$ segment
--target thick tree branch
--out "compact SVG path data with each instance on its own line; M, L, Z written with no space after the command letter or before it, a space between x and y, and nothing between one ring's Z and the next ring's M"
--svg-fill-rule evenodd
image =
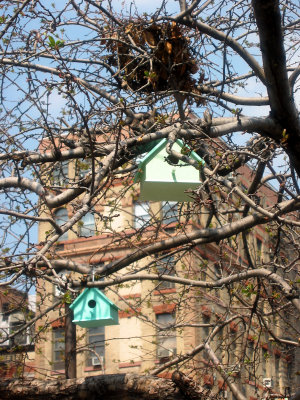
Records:
M199 85L198 88L202 94L209 94L213 96L235 104L236 105L250 105L254 106L269 105L269 101L268 97L255 98L245 97L233 95L229 93L222 92L206 85Z
M268 92L272 116L280 122L282 129L287 131L286 141L287 149L298 175L300 175L300 123L298 113L295 105L291 86L289 84L286 63L280 8L278 0L267 0L263 1L257 0L252 0L252 2L260 38L260 43L266 80L266 87ZM281 137L276 138L279 143L283 138L283 131Z
M118 375L106 375L92 376L78 379L58 380L2 380L0 383L0 396L2 400L37 400L46 398L49 400L66 399L71 400L95 400L101 398L108 400L116 400L124 397L129 400L141 399L164 400L185 400L180 391L172 381L151 376L140 376L132 374L120 374Z
M239 118L235 117L230 118L213 118L209 134L210 138L215 138L225 136L226 134L236 132L271 133L277 136L282 133L281 126L273 119L269 117L248 117L240 116ZM80 145L74 149L67 150L63 149L58 156L54 151L40 152L24 152L4 153L0 154L0 160L4 161L12 158L23 165L36 164L43 164L55 161L62 161L83 158L87 156L87 152L85 148ZM134 150L133 158L140 147L141 150L143 144L147 144L166 137L177 127L172 125L150 133L146 133L141 137L130 138L119 141L119 149L121 153L126 149ZM193 138L204 138L208 137L202 131L202 127L205 122L201 119L187 119L181 128L179 136L186 139ZM100 142L95 144L94 155L102 157L114 151L115 147L115 143L105 144ZM82 132L79 131L74 133L74 137L82 137ZM84 184L80 183L81 191ZM97 131L92 132L97 136ZM126 161L128 161L128 153Z

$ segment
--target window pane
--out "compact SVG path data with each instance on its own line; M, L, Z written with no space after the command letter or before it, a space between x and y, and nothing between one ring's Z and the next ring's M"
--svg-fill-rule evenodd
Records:
M0 328L0 334L1 346L6 346L10 345L10 341L6 338L9 336L9 328L7 327L3 327L5 328Z
M65 350L65 338L64 329L57 329L53 330L53 365L53 369L64 369L65 365L64 366Z
M56 210L54 214L56 223L60 226L64 225L68 220L68 212L66 208L62 208L57 210ZM68 238L68 232L66 232L58 239L61 240L67 240Z
M76 162L76 176L82 179L83 178L91 171L92 165L92 160L87 158L88 159L78 159Z
M170 326L172 326L175 322L175 318L173 314L168 313L165 313L161 314L157 314L156 316L157 322L160 326L164 328Z
M68 178L68 161L63 161L54 167L53 174L53 185L56 186L62 186L67 183L66 182Z
M258 238L256 238L256 259L258 262L261 261L262 257L262 241Z
M169 358L176 354L176 336L175 331L171 330L164 330L162 331L158 329L157 336L157 357L163 361L165 358ZM175 324L175 315L168 313L158 314L156 318L158 325L162 328L166 328Z
M57 351L64 350L65 346L63 342L55 342L54 345L54 350Z
M8 320L9 312L9 303L3 303L2 306L2 319L3 321L7 321Z
M161 208L162 216L162 222L163 224L168 225L179 222L178 221L178 203L176 202L171 201L167 202L162 202L162 210Z
M157 262L157 271L159 275L167 275L174 276L175 274L175 262L173 257L172 256L168 256ZM160 282L156 289L160 289L175 288L175 283L173 282L163 281L164 282Z
M87 331L87 338L88 342L87 345L89 349L94 350L92 351L88 351L87 354L87 358L86 360L87 366L101 366L100 359L104 360L105 352L105 328L103 327L98 327L94 328L89 328Z
M100 326L99 327L89 328L89 335L93 335L102 334L104 335L105 329L104 327Z
M64 368L64 351L65 347L64 334L64 330L62 329L55 329L53 332L53 365L54 369L59 369Z
M209 335L210 331L211 328L209 326L205 326L201 329L203 329L203 333L204 337L207 337ZM202 320L203 324L210 324L210 316L204 315L202 315Z
M82 217L79 227L79 236L87 237L94 236L95 234L95 223L94 214L90 212L87 213L87 214Z
M139 203L135 203L134 206L134 227L137 229L143 227L144 227L149 224L150 219L149 208L149 203L147 202L143 202Z
M11 342L17 345L26 345L27 341L27 335L26 330L25 330L15 335ZM10 334L11 334L19 330L23 325L23 323L19 322L12 322L10 325ZM24 323L25 325L25 320Z

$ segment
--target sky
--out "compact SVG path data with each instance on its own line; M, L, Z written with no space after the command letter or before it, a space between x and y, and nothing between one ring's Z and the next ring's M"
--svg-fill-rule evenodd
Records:
M138 13L145 13L152 14L156 12L161 6L162 2L162 0L136 0L134 3ZM121 1L119 0L113 0L112 3L113 7L117 10L124 9L128 12L129 12L131 8L132 12L134 10L134 6L132 1L128 0ZM174 0L170 0L165 2L166 4L166 8L171 12L179 12L180 8L179 6L179 2ZM102 3L105 4L105 2Z

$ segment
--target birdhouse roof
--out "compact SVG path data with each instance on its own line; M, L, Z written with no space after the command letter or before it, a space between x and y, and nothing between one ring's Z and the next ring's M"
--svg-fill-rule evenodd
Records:
M167 144L167 140L168 139L164 138L142 159L138 166L138 171L135 177L135 183L139 181L140 181L141 178L144 170L147 164L148 164L153 160L155 156L163 150ZM188 156L202 164L204 164L204 160L197 154L193 151L191 151ZM189 147L183 143L181 139L177 139L175 143L181 147L179 148L187 147Z
M85 301L85 299L88 295L89 291L93 291L96 296L99 300L100 302L103 301L111 306L117 308L115 309L119 309L116 305L103 294L99 289L95 288L86 288L74 301L70 306L70 307L73 311L81 302Z

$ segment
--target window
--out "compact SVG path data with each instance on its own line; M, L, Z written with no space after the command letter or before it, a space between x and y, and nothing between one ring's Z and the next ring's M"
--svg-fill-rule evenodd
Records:
M275 355L275 372L276 382L279 386L279 379L280 373L279 375L280 369L280 356L276 354Z
M147 226L149 223L150 219L149 208L150 210L149 203L147 202L136 202L134 205L134 228L138 229Z
M3 303L2 306L2 320L4 321L8 321L9 311L9 303Z
M214 276L215 280L217 280L221 279L223 274L222 273L222 268L220 264L218 263L214 263Z
M237 345L237 340L238 338L235 330L230 330L229 337L229 342L228 361L233 365L231 366L235 366L236 363L238 358Z
M167 256L157 262L156 268L159 275L167 275L174 276L175 274L175 262L173 256ZM157 289L159 290L164 289L175 288L175 282L163 281L158 284Z
M0 328L0 339L1 347L4 346L9 346L9 340L7 339L9 335L9 330L6 326L5 328Z
M206 281L207 274L208 268L208 259L204 256L202 256L202 259L199 264L200 270L200 278L202 281Z
M169 358L176 354L176 337L175 332L167 329L162 330L158 328L157 335L157 358L164 362L166 358ZM157 323L160 328L165 328L172 327L175 323L175 318L174 314L166 313L161 314L157 314L156 317Z
M105 328L103 327L98 327L94 328L89 328L87 332L88 334L88 348L94 351L88 351L87 355L87 359L86 362L87 366L102 366L103 368L103 362L105 354Z
M169 225L178 222L178 203L176 202L170 201L168 202L162 202L162 206L161 210L162 216L162 222L165 226L165 228L168 228Z
M262 258L262 240L261 240L258 238L256 238L256 257L257 261L260 261Z
M66 208L61 208L57 210L56 210L54 214L56 223L60 226L64 225L68 220L68 212ZM69 239L68 238L68 232L65 232L59 239L60 241Z
M267 350L267 349L262 348L261 361L262 359L261 365L262 373L265 377L266 376L267 370L267 362L269 358L269 354Z
M202 317L202 323L208 326L205 326L201 329L203 329L203 337L206 338L209 336L210 330L211 327L209 326L211 317L208 315L203 314Z
M11 340L11 345L26 345L27 343L27 334L26 330L23 330L23 331L14 336ZM19 330L25 324L25 320L24 322L19 321L15 321L10 323L10 335Z
M79 236L83 237L87 237L94 236L95 234L95 221L94 214L91 212L89 212L83 216L79 224Z
M64 329L60 328L53 330L53 363L52 365L54 370L61 370L65 368L65 361L64 363L65 355L65 334Z
M92 166L92 159L88 158L86 159L80 159L76 160L76 168L75 166L76 172L76 176L80 178L81 179L85 177L91 170Z
M247 350L248 357L250 362L253 363L254 361L254 356L255 356L254 352L255 348L255 344L254 340L248 340L248 352ZM251 365L253 365L252 363Z
M216 347L215 349L215 353L219 360L220 361L222 361L222 348L223 338L222 331L219 331L216 336L216 339L214 343Z
M222 270L222 268L220 264L218 263L214 263L214 272L213 270L214 275L214 279L217 280L221 279L223 275ZM215 290L215 293L216 297L220 297L220 291L217 287Z
M63 161L55 166L53 172L53 185L56 186L63 186L68 178L68 161Z
M288 345L286 348L287 363L286 364L286 370L287 386L292 387L294 382L295 372L295 366L296 362L295 353L292 347ZM291 338L289 337L284 337L284 339L291 340Z

